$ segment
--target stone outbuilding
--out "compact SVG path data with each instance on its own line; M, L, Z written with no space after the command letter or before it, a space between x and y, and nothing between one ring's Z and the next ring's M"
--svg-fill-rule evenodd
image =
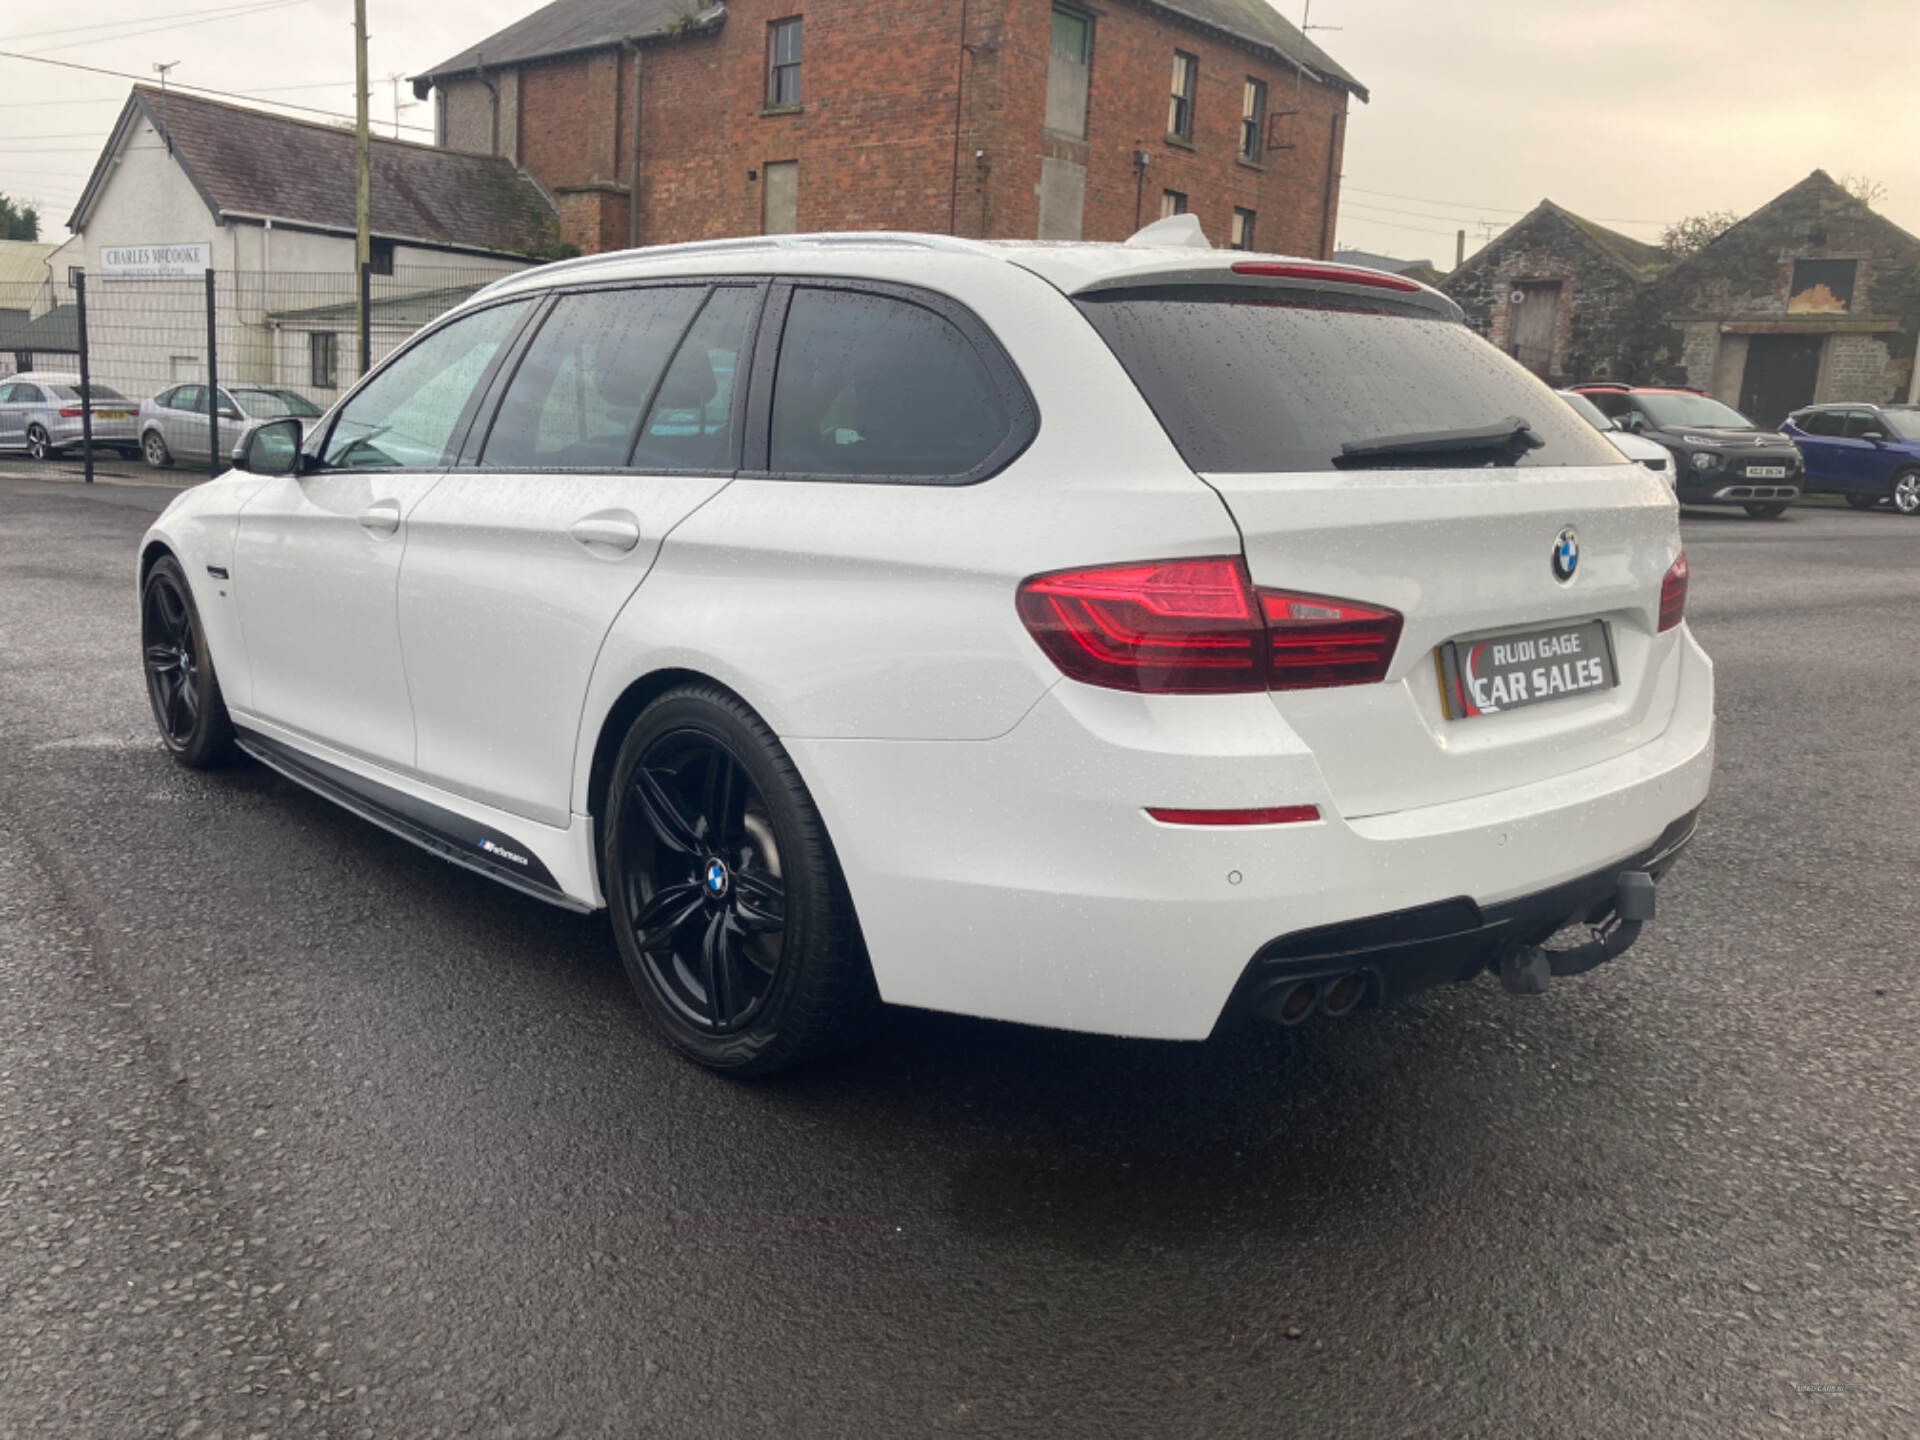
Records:
M1646 297L1648 328L1641 350L1671 378L1707 391L1769 427L1807 403L1850 401L1883 403L1914 398L1916 333L1920 333L1920 241L1860 201L1819 170L1657 277Z
M1441 280L1440 287L1463 307L1469 323L1498 347L1556 386L1592 379L1636 379L1643 302L1649 282L1671 261L1667 251L1615 232L1544 199L1533 210Z

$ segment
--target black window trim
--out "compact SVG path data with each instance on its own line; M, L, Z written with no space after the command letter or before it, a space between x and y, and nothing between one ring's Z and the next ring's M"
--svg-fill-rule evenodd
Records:
M541 306L513 342L504 362L487 384L471 426L456 450L449 470L463 474L519 475L530 474L731 478L740 472L748 413L743 377L749 372L767 305L768 276L760 275L690 275L571 285L543 292ZM666 364L645 401L627 449L627 462L619 466L488 466L482 463L485 447L507 393L543 327L561 299L580 294L611 293L664 287L705 291L668 354ZM679 351L719 289L754 289L759 309L746 326L746 343L736 366L730 413L730 464L723 468L638 467L631 464L640 439L640 431Z
M338 423L358 393L398 360L448 327L476 314L510 305L523 305L532 300L519 324L492 358L453 426L438 464L369 468L367 473L392 474L445 474L463 452L467 436L506 358L515 352L530 323L544 311L551 298L538 292L520 292L480 305L468 306L449 312L415 334L372 367L312 426L303 428L301 473L356 474L356 467L328 467L322 461Z
M971 309L948 295L916 286L850 277L797 275L776 276L764 309L750 385L745 463L737 478L794 482L959 487L984 483L1007 469L1030 447L1042 423L1039 409L1020 371L992 331ZM978 464L954 475L828 473L774 470L769 466L773 391L793 291L799 289L838 291L890 299L926 309L953 324L974 350L1008 415L1008 428L1000 441Z

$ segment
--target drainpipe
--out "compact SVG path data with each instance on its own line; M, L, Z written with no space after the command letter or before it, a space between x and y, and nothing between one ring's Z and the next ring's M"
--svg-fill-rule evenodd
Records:
M969 0L962 0L960 19L960 40L956 65L956 95L953 128L953 145L950 178L951 182L950 199L949 234L957 235L958 168L960 156L966 69L969 52L967 40Z
M475 75L479 82L490 92L490 154L496 156L500 154L500 99L497 85L487 77L483 56L477 54L475 58Z
M643 63L641 51L637 39L623 42L624 48L631 51L633 63L633 90L629 166L629 206L628 249L637 248L639 244L639 194L641 167L640 154L642 118L641 100Z
M1331 254L1330 232L1333 210L1333 189L1337 174L1336 156L1339 148L1340 124L1344 113L1336 111L1330 119L1330 130L1323 193L1323 215L1319 257L1326 260Z

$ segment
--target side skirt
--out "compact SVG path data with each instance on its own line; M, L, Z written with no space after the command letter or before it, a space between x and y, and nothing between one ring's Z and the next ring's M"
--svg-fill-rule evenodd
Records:
M254 731L236 726L236 743L246 753L291 781L438 857L520 892L576 913L592 913L594 908L566 894L543 862L515 838L494 831L460 815L342 769Z

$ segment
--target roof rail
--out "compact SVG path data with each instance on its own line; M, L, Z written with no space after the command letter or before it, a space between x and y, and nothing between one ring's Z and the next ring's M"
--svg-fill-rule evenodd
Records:
M750 236L653 246L575 257L504 276L485 287L475 298L491 293L535 272L544 277L560 275L574 276L639 259L652 259L839 248L876 248L915 249L986 256L995 253L978 242L951 236L913 232L867 231Z

